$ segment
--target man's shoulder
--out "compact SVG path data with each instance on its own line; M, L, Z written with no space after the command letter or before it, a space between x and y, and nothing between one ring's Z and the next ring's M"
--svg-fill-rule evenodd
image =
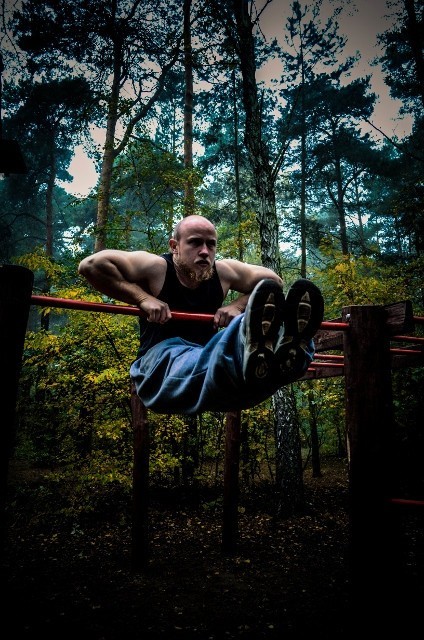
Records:
M245 264L241 261L234 259L226 258L222 259L216 260L215 264L217 272L221 280L227 283L231 287L236 283L237 283L240 277L243 273L245 268Z
M149 251L143 250L135 250L126 252L129 255L139 259L144 259L159 260L163 261L164 259L163 255L164 256L166 254L157 254Z
M128 255L130 263L132 268L139 276L147 279L152 278L156 279L156 277L166 272L167 267L167 263L164 257L145 251L140 250L131 252Z
M166 266L166 261L164 256L156 254L143 250L137 250L126 253L130 259L135 265L136 263L145 265L150 264L161 265Z
M246 268L246 264L239 260L228 258L222 258L224 259L219 259L215 261L216 268L219 274L226 274L230 275L233 273L237 273L242 270Z
M240 265L241 266L246 264L238 260L230 258L222 258L216 260L215 263L217 267L218 268L223 269L227 269L236 268Z

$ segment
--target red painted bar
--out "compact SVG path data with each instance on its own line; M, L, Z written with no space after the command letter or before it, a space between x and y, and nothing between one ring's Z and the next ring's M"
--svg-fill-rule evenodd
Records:
M424 343L424 338L422 337L412 336L396 335L389 338L393 341L400 341L418 343Z
M136 307L117 304L100 303L47 296L31 295L31 304L48 307L52 307L99 312L105 312L117 314L132 315L138 316L142 314L141 310ZM172 311L172 318L176 320L189 320L205 322L210 322L213 318L213 314L193 313L189 313ZM346 330L350 324L343 322L321 322L321 328L339 330Z
M55 307L62 308L95 312L104 312L118 314L141 316L143 312L138 308L134 306L126 306L118 304L98 303L80 300L75 300L63 298L45 296L31 295L31 304L48 307ZM178 320L188 320L208 322L212 321L213 314L174 312L172 314L172 318Z
M312 368L323 367L330 369L335 368L343 368L345 364L338 362L325 362L313 361L310 363L308 368Z
M410 354L423 354L424 352L421 350L408 349L398 348L390 348L390 353L399 355Z

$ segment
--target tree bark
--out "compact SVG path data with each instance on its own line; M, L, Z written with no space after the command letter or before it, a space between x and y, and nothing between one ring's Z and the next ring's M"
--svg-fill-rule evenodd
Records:
M278 220L276 211L275 192L275 184L267 146L262 137L262 111L258 95L256 80L256 67L253 32L253 25L247 12L248 4L233 0L233 10L236 23L238 39L238 47L243 84L242 88L244 109L246 113L245 142L249 154L249 158L253 173L255 187L259 202L257 215L261 241L261 257L263 265L279 273L281 272L280 257L278 238Z
M234 144L234 166L235 184L236 204L238 227L237 243L238 247L238 259L242 262L244 254L244 246L242 228L241 193L240 192L240 178L239 155L239 140L238 127L239 123L237 107L236 82L236 74L233 68L232 75L233 104Z
M120 43L115 43L114 48L114 66L112 87L108 107L108 111L106 133L98 195L97 220L96 225L95 252L105 249L107 245L107 224L109 216L110 194L112 173L114 160L116 156L116 151L114 147L115 141L115 135L118 118L118 104L120 88L120 78L122 58L122 53Z
M277 516L283 518L303 510L305 501L301 452L301 448L298 425L296 417L296 401L292 386L288 386L278 390L273 397L275 416L275 430L278 447L277 472L277 483L281 489L278 500L277 511Z
M257 215L259 226L261 245L261 256L263 265L272 269L277 273L281 274L278 222L275 198L275 180L270 161L268 148L262 136L262 115L255 75L256 67L253 32L253 24L248 13L248 3L233 0L232 4L236 27L236 49L240 58L243 86L243 101L246 114L245 141L253 173L259 204ZM304 494L299 429L295 418L293 401L289 392L289 387L280 389L273 397L273 404L275 412L275 429L279 486L281 491L278 515L286 515L297 511L304 506Z
M183 10L184 16L184 64L185 86L184 117L184 164L187 174L185 187L184 208L185 217L194 213L194 193L192 173L193 165L193 105L194 101L193 84L193 68L192 51L191 32L190 15L192 0L184 0Z

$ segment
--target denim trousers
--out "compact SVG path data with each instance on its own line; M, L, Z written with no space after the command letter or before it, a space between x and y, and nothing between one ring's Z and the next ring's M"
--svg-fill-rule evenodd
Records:
M302 377L314 356L314 342L310 341L305 352L305 358L298 370L276 375L265 384L249 384L244 380L242 368L244 345L242 327L243 313L232 320L229 326L217 332L205 346L192 343L177 337L166 339L153 346L142 356L133 362L130 368L130 375L138 395L146 407L157 413L166 414L184 414L193 415L208 411L227 411L251 408L273 395L280 387Z

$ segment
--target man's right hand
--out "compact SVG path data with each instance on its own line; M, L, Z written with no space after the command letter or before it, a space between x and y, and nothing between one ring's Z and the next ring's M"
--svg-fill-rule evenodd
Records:
M139 308L146 314L148 322L152 322L156 323L163 324L169 321L172 317L168 304L150 295L146 295L138 304Z

